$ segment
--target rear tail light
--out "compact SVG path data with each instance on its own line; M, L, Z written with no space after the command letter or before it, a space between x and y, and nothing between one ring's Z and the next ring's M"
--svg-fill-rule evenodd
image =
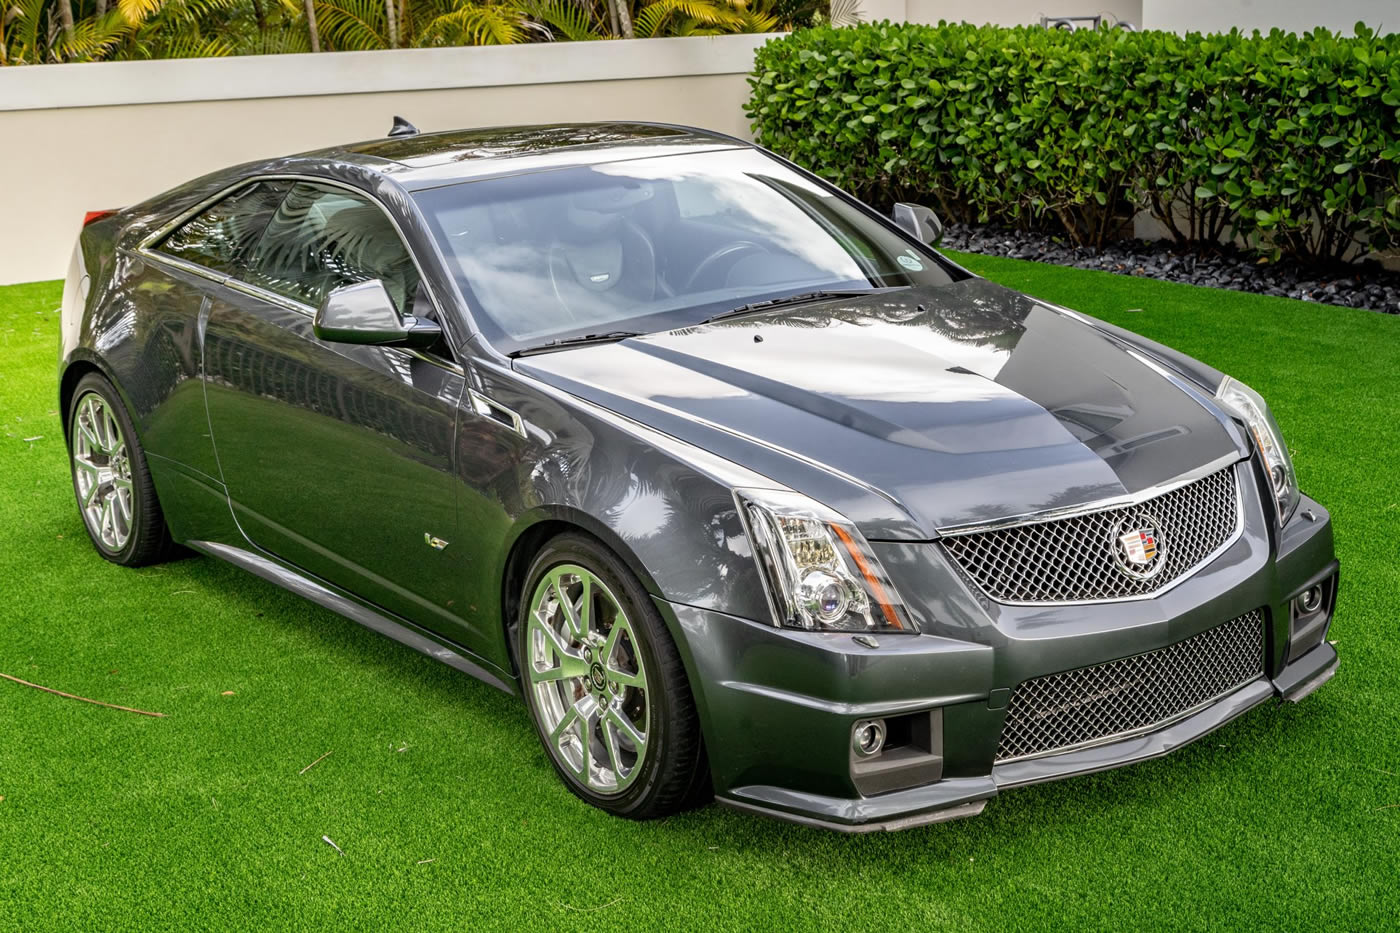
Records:
M107 210L87 211L84 217L83 226L85 227L93 223L117 214L117 210L113 209Z

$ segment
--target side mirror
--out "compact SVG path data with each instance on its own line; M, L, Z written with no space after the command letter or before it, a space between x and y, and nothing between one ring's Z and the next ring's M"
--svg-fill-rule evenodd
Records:
M893 218L896 224L904 230L926 244L935 245L940 241L943 233L943 224L934 211L925 206L906 202L899 202L894 205Z
M350 344L426 348L437 342L441 336L440 326L429 320L400 314L381 280L376 279L337 288L329 293L314 318L313 329L316 336L323 340Z

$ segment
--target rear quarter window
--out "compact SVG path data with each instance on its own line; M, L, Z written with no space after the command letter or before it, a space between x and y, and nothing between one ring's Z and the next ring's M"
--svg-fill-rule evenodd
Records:
M244 258L256 243L291 186L291 182L267 181L252 184L229 195L187 220L168 235L157 247L160 252L224 275L237 274Z

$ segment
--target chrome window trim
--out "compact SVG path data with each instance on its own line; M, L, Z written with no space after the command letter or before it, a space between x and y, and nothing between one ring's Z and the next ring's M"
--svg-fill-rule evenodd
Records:
M244 187L248 187L258 182L273 177L260 175L244 177L210 195L178 214L174 218L141 239L135 248L140 252L155 251L155 244L188 220Z
M230 276L225 279L222 285L242 294L261 299L277 305L287 310L302 314L314 320L316 310L304 303L267 289Z
M1221 545L1165 585L1146 593L1097 599L1033 601L998 599L986 594L968 572L947 552L940 549L941 555L977 595L999 605L1017 607L1046 608L1138 602L1158 598L1191 579L1202 569L1217 559L1242 538L1244 530L1244 486L1240 477L1239 459L1233 454L1185 476L1126 497L1104 500L1090 505L1071 507L1064 514L1036 513L1037 517L1030 521L1009 520L980 527L961 526L947 536L955 536L1022 526L1069 518L1136 505L1204 478L1219 470L1233 465L1235 470L1235 495L1236 517L1234 530Z
M937 530L940 537L954 536L979 533L1066 519L1119 508L1134 506L1195 482L1246 458L1237 452L1231 452L1173 479L1127 495L1106 498L1083 504L1032 512L990 521L969 523L941 527Z
M343 189L364 198L378 208L389 221L411 259L438 318L443 319L442 306L424 272L421 262L411 248L400 224L379 198L364 189L344 182L315 175L282 172L246 176L202 200L144 238L137 244L135 251L143 257L170 265L252 297L271 302L287 310L306 315L314 321L316 310L310 306L272 291L161 252L155 244L188 220L241 189L265 181L284 180L324 185ZM386 350L393 350L465 376L465 368L458 361L436 358L415 349L392 347L380 347Z
M139 249L140 254L143 260L151 260L180 270L204 279L214 284L224 284L229 277L225 274L217 273L210 269L164 253Z

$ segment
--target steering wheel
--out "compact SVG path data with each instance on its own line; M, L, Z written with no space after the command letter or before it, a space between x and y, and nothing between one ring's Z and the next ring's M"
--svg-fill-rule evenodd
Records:
M683 291L693 291L696 285L704 280L722 262L728 260L732 263L737 262L739 258L752 253L766 254L767 250L755 242L742 240L729 243L716 249L702 260L688 278Z

